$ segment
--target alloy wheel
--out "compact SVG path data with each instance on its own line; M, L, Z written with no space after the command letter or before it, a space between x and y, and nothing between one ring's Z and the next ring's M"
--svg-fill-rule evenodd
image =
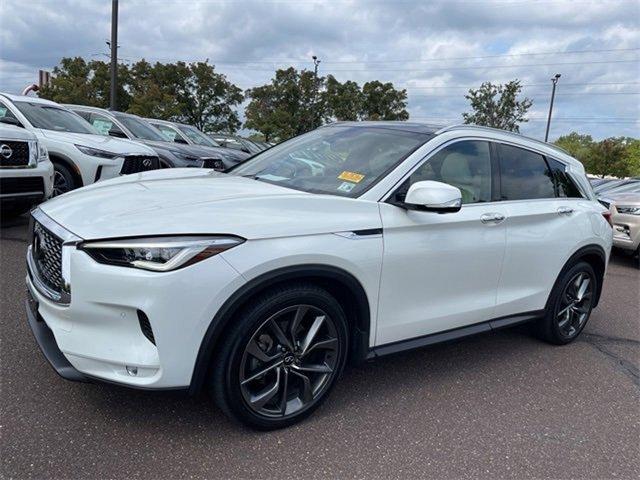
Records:
M54 197L60 195L69 191L70 189L69 183L67 179L64 174L57 170L54 170L54 180L53 191L52 196Z
M556 319L557 325L560 332L565 338L572 338L578 334L588 319L591 310L593 294L594 281L588 273L583 271L576 274L566 285L561 296L557 310Z
M335 323L327 313L316 307L308 305L295 305L281 310L270 317L256 330L245 347L240 367L240 387L244 401L253 412L262 416L282 418L300 413L315 403L322 395L337 372L340 344Z

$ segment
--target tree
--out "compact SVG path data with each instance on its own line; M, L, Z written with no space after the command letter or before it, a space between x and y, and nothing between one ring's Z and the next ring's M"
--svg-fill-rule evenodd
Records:
M277 70L271 83L250 89L246 91L246 96L251 99L245 110L246 121L245 127L258 131L265 136L266 141L277 139L281 140L292 137L313 129L320 125L323 119L327 117L325 96L320 95L316 98L316 87L313 72L305 70L299 72L291 66L290 68ZM321 76L318 80L318 88L325 83Z
M406 90L396 90L391 82L383 83L379 81L371 81L364 84L362 91L363 99L363 104L360 115L361 119L366 120L408 120L409 114L406 110L406 104L407 94Z
M81 57L63 58L58 66L53 69L51 84L42 87L38 92L38 96L60 103L68 103L95 106L105 108L110 105L110 67L106 62L95 60L87 62ZM121 63L118 67L119 83L117 96L119 107L126 109L130 101L130 96L126 88L129 78L129 68Z
M585 166L589 162L594 143L593 138L589 135L583 135L576 132L573 132L567 135L559 137L554 143L565 150L572 156L582 162Z
M589 164L585 167L589 173L602 176L611 175L618 177L625 177L630 175L630 166L626 156L626 145L622 138L608 138L594 144L591 151Z
M352 81L348 81L341 83L331 75L327 75L325 90L323 93L323 99L326 104L328 116L339 121L354 121L359 119L363 110L364 102L364 96L358 84Z
M473 113L463 113L464 123L493 127L515 132L519 132L519 123L528 122L525 116L533 102L528 98L516 100L522 88L520 82L516 79L503 85L495 85L490 82L485 82L477 89L470 89L465 98L469 100Z

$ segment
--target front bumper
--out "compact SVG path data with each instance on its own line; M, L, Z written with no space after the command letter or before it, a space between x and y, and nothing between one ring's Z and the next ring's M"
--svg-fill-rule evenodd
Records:
M53 189L53 179L54 171L53 164L47 160L39 163L33 167L0 169L0 176L3 186L0 192L0 200L4 203L27 203L34 204L45 200L51 196ZM41 178L41 183L36 181L37 187L33 182Z
M613 245L618 248L631 251L635 251L638 250L640 243L640 216L636 215L615 213L612 219L613 223Z
M29 322L40 347L51 364L63 377L72 379L91 378L138 388L157 389L183 388L190 385L197 355L206 332L217 311L228 297L245 282L243 278L219 255L179 270L163 273L99 264L74 246L68 246L70 293L69 304L57 303L37 288L33 271L26 278L27 286L34 300L35 310L28 310ZM145 334L140 322L139 311L144 312L153 331L154 344Z

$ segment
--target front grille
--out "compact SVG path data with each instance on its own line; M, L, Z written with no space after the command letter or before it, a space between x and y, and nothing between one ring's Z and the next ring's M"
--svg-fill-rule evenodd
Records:
M120 173L123 175L136 173L153 170L160 168L158 157L150 156L127 156L124 160Z
M0 167L14 167L27 166L29 163L29 146L27 142L11 141L0 141Z
M0 194L4 195L28 193L32 192L37 193L44 194L44 183L42 177L11 177L7 178L0 178Z
M32 253L39 276L42 282L48 287L58 292L62 292L64 288L64 281L62 275L62 240L56 236L38 222L34 221L32 244Z
M204 158L206 159L203 159L203 163L202 168L214 169L220 171L224 170L225 166L221 159Z

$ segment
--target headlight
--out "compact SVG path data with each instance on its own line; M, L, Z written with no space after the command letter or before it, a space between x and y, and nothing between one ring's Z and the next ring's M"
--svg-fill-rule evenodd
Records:
M41 143L39 143L38 146L38 157L36 161L41 162L45 161L49 159L48 152L45 146Z
M616 209L618 213L623 214L640 215L640 207L636 206L628 206L616 205Z
M124 240L85 242L78 247L100 263L119 266L131 267L160 272L165 272L188 266L227 250L244 242L243 238L231 236L178 236L174 237L158 237L123 239Z
M75 147L83 153L89 156L110 159L114 159L122 155L121 154L106 151L97 149L90 147L76 144Z

